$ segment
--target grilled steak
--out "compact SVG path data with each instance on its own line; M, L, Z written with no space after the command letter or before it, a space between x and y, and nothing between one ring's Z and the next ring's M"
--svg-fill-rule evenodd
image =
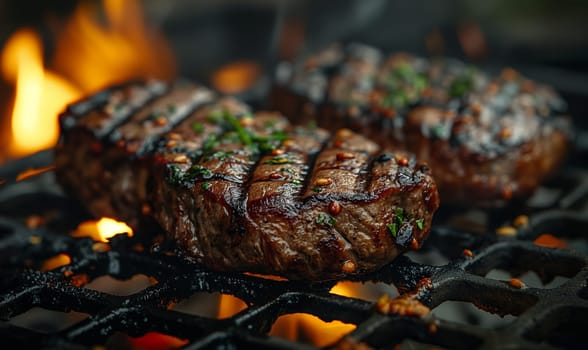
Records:
M233 270L281 275L293 279L323 280L372 271L389 262L404 250L418 248L429 233L433 213L438 206L438 193L427 168L406 152L385 152L379 145L347 129L342 129L333 134L322 129L310 127L294 127L281 115L269 112L250 113L249 107L231 98L219 98L207 89L187 83L171 85L154 82L130 84L109 89L72 106L61 116L62 137L56 150L58 179L69 192L81 199L95 216L114 216L135 225L147 225L153 217L187 255L208 267L220 271Z
M289 116L298 116L301 123L316 119L320 127L331 129L349 127L386 146L408 150L430 166L439 189L443 203L457 203L484 206L501 206L514 199L526 197L557 168L564 158L568 147L570 127L566 118L560 116L566 105L552 89L525 78L512 69L505 69L498 77L492 77L471 66L449 59L427 60L405 54L397 54L384 58L380 51L364 45L351 45L345 48L335 45L293 66L288 63L282 64L277 72L277 85L272 93L272 107Z

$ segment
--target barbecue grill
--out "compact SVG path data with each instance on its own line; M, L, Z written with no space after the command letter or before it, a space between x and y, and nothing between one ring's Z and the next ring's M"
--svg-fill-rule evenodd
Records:
M30 168L50 167L54 158L50 150L0 165L0 340L14 347L72 349L132 347L128 340L154 332L181 339L173 344L189 349L232 348L285 349L315 349L304 337L290 340L268 334L280 316L302 313L313 315L326 322L337 320L357 327L328 346L338 348L428 349L434 347L465 349L527 348L538 349L567 348L583 349L588 342L588 249L586 238L588 223L588 167L584 160L588 154L586 121L578 118L587 113L588 89L584 77L540 64L566 65L571 62L531 61L537 65L524 65L544 49L533 47L530 52L511 52L508 42L493 51L531 77L547 82L562 90L578 126L575 149L564 169L527 201L491 211L443 207L437 212L430 237L420 251L407 253L379 271L349 281L358 288L366 286L379 296L385 292L412 297L433 311L422 317L385 313L374 298L348 297L331 292L338 281L314 283L281 280L248 274L211 272L183 257L157 230L113 237L108 244L69 235L80 223L91 218L78 203L62 194L51 170L17 182L17 175ZM291 18L286 14L262 7L255 18L266 25L266 37L250 47L232 44L248 37L259 38L258 33L244 32L250 21L243 20L242 11L235 6L225 18L213 12L195 18L183 1L182 11L175 11L176 19L167 23L166 34L178 50L178 63L182 74L205 81L220 62L239 56L259 62L266 68L273 66L276 52L267 53L267 47L276 45L273 29ZM376 44L373 34L385 27L415 25L403 41L390 44L392 49L421 50L421 42L432 13L415 23L409 16L394 25L386 19L366 25L386 5L381 1L367 7L364 1L345 1L339 9L301 6L308 16L307 31L321 35L308 35L305 44L309 52L337 38L358 39ZM227 318L216 318L213 312L195 312L177 306L191 297L209 302L208 293L231 295L245 302L247 308ZM204 59L198 50L190 50L194 32L216 29L216 37L225 39ZM263 105L262 87L256 86L244 96L256 105ZM95 287L95 282L107 278L106 285L124 282L127 292ZM349 19L349 26L325 26L331 18ZM54 268L46 262L66 255L65 262ZM447 42L449 55L455 55L457 43ZM216 28L220 18L228 19L229 27ZM139 287L133 284L137 275L145 277ZM355 27L366 28L361 34L351 35ZM500 66L505 62L493 61L486 68ZM571 64L582 61L582 50Z
M175 253L173 245L161 239L157 232L139 233L132 237L117 234L106 247L87 238L75 238L67 233L88 216L74 202L61 194L51 171L22 181L3 185L0 189L0 316L2 320L0 335L7 343L46 348L83 348L106 344L118 332L135 337L150 332L157 332L187 340L187 349L256 347L260 348L305 349L313 346L266 335L279 316L294 313L308 313L326 321L338 320L358 327L334 345L342 347L362 342L373 348L390 348L397 344L429 344L450 348L581 348L587 341L584 329L588 324L588 256L584 237L588 219L588 168L570 165L552 182L540 189L538 194L523 204L485 214L487 231L511 222L519 213L528 214L528 225L519 225L514 236L483 234L463 227L462 211L445 208L438 215L430 237L421 252L402 256L378 272L353 280L357 282L376 282L392 285L403 295L411 294L434 312L421 318L381 313L375 302L329 293L336 281L309 284L298 281L283 281L239 273L217 273L206 270ZM194 315L175 310L169 306L199 292L216 292L235 296L248 304L246 309L226 319ZM499 315L512 315L516 317L500 328L485 328L474 315L465 324L437 317L435 308L447 301L462 301ZM12 321L34 307L63 312L75 311L86 315L64 329L46 333L22 327ZM151 277L155 283L131 295L116 295L85 288L86 283L104 275L125 281L138 273ZM507 270L514 277L533 270L545 284L557 276L568 278L564 283L553 287L521 285L506 278L494 279L491 270ZM46 151L4 166L0 174L9 179L29 167L51 164L52 152ZM558 249L539 245L535 240L546 232L566 240L572 249ZM71 263L46 271L41 271L42 262L59 254L68 254ZM47 223L36 228L25 225L26 216L43 214ZM440 255L445 259L440 265L434 257Z

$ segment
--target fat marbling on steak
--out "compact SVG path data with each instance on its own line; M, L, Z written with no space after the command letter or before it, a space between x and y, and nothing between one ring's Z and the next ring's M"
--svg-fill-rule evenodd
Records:
M281 115L271 112L251 112L248 106L232 98L220 98L206 88L188 83L165 84L160 82L128 84L107 90L71 106L61 117L62 136L56 151L58 179L67 191L81 199L93 215L118 217L136 226L147 225L153 218L187 255L211 269L221 271L244 271L279 275L294 279L322 280L373 271L391 261L404 250L418 248L429 233L433 213L438 206L437 190L426 166L417 162L414 156L401 151L390 153L368 139L347 129L331 133L315 127L294 127Z

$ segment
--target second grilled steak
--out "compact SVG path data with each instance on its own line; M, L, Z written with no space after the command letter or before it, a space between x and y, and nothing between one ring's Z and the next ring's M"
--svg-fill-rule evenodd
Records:
M283 116L268 112L250 113L247 106L232 99L216 98L207 89L187 84L170 86L154 83L127 86L105 92L70 108L61 118L63 133L57 152L58 175L64 187L88 203L93 214L114 216L137 224L152 216L189 256L208 267L220 271L232 270L274 274L294 279L323 280L372 271L394 259L401 251L419 248L429 231L433 213L438 205L438 193L427 168L404 152L386 153L376 144L346 129L330 134L322 129L292 127Z
M278 84L273 92L272 107L289 116L302 117L298 122L316 118L319 126L329 128L350 127L386 146L406 149L429 164L439 188L443 202L483 206L501 206L512 200L530 195L563 162L569 144L570 126L563 116L566 105L552 89L523 77L512 69L505 69L500 76L492 77L475 68L455 60L443 59L425 59L405 54L397 54L385 57L376 49L362 45L351 45L345 48L333 46L293 66L283 65L279 71Z

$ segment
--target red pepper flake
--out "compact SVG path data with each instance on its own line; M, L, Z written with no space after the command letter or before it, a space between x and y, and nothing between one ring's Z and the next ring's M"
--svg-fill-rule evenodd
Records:
M401 296L391 300L387 294L385 294L376 302L376 309L380 312L384 314L403 316L422 317L430 313L430 308L423 304L417 299L414 296L408 295Z
M337 202L334 201L329 203L329 213L333 215L337 215L340 213L341 209L341 205Z
M350 137L353 133L350 129L344 128L340 129L336 132L336 137L341 139L345 139Z
M177 163L181 163L184 164L188 162L188 157L186 155L182 154L175 157L174 156L173 162Z
M512 278L509 280L509 284L513 287L519 289L520 289L526 285L519 279L517 278Z
M355 271L356 269L356 265L353 261L349 260L348 260L346 261L345 261L342 267L342 271L345 273L351 273Z
M419 242L414 238L413 237L410 245L410 249L413 250L418 250L419 248Z
M169 139L176 140L181 140L181 135L175 132L171 132L167 134L167 136Z
M121 139L116 142L116 146L120 148L124 148L126 144L125 140Z
M331 178L318 178L315 182L316 185L319 186L327 186L331 185L333 181L332 180Z
M336 159L339 161L351 159L355 158L355 156L353 153L349 152L339 152L338 154L337 152Z
M289 148L294 146L295 144L296 143L292 140L285 140L282 144L284 147Z
M177 145L177 141L172 139L173 140L169 140L166 144L166 147L169 149L175 147Z
M469 249L464 249L462 253L465 256L471 258L475 257L474 256L473 252Z
M155 119L155 124L159 126L165 126L167 123L168 122L166 118L164 117L159 117Z
M278 173L271 173L269 176L269 178L275 180L282 179L282 175Z
M336 148L340 148L344 145L344 141L342 140L336 140L333 145Z
M73 274L73 271L69 270L65 270L63 273L66 278L68 278L72 276L73 276L74 272Z
M512 130L509 128L505 128L507 127L503 128L502 128L500 132L500 138L502 139L506 139L511 137L512 135Z
M282 149L274 149L273 151L272 149L271 155L275 156L284 154L286 152Z
M403 166L407 166L409 165L409 161L408 161L407 157L401 156L396 156L396 160L399 165Z
M253 118L249 117L245 117L239 120L239 124L244 127L249 127L253 125L254 123L254 122Z

